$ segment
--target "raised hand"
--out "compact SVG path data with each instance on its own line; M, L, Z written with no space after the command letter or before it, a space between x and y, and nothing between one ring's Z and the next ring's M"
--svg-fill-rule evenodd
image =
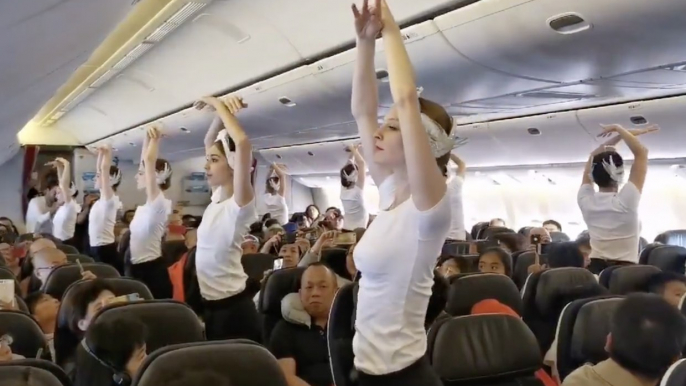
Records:
M597 137L609 137L613 133L619 132L618 130L622 129L627 131L633 135L637 136L653 132L661 130L657 124L652 124L644 128L628 129L630 130L624 129L620 124L614 124L604 125L602 124L600 125L603 130Z
M352 5L352 9L355 21L355 27L356 33L359 39L373 40L378 37L384 26L382 20L382 5L381 0L373 0L374 4L371 8L369 5L369 0L364 0L361 11L355 4Z
M215 110L222 108L226 108L233 115L234 115L244 108L248 106L241 97L234 95L229 95L224 102L218 98L210 96L204 97L194 103L194 107L199 110L209 107L210 109Z

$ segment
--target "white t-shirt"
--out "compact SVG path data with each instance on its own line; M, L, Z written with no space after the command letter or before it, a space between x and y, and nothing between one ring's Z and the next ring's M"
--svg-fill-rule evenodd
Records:
M344 229L350 230L354 230L358 228L366 228L369 221L369 214L365 206L364 195L363 190L355 185L353 188L349 189L342 187L340 197L342 203L344 214Z
M451 201L451 209L452 213L450 230L448 236L449 239L462 241L466 240L466 232L464 223L463 200L463 193L462 195L464 179L460 176L455 175L447 184L448 193Z
M78 214L81 210L81 206L73 199L72 200L60 206L55 213L52 220L53 226L53 236L62 241L68 240L74 237L76 221Z
M248 276L245 272L241 263L242 253L241 245L245 236L249 231L249 227L257 218L254 200L242 207L238 206L233 197L219 202L212 202L205 210L202 221L197 231L196 264L197 277L202 297L207 300L221 300L239 294L245 289Z
M161 247L162 239L165 234L168 221L168 217L172 212L172 202L166 198L161 191L153 202L138 207L131 222L129 227L130 233L130 241L131 263L138 264L152 261L162 256Z
M97 200L92 206L89 213L88 233L91 246L103 246L113 244L115 240L114 228L116 224L117 213L122 205L118 196L114 195L108 201L103 197Z
M31 199L28 205L26 216L26 233L42 233L45 229L40 229L42 224L49 223L50 216L44 195L43 196L38 196ZM47 226L48 234L49 230L51 224Z
M289 222L288 213L289 215L288 208L286 202L285 197L278 194L270 194L268 193L264 195L264 201L267 209L267 213L270 213L272 219L278 220L280 225L284 225Z
M433 283L434 267L448 233L451 219L450 201L447 193L436 206L424 212L418 211L411 198L391 210L381 210L354 250L354 261L362 276L360 282L355 326L356 332L353 341L354 361L357 369L369 375L389 374L406 368L421 358L427 349L427 338L425 328L425 317ZM393 179L391 175L379 186L380 202L387 203L393 202L393 198L384 196L394 194Z
M589 184L582 185L578 193L578 203L589 231L592 251L589 257L610 260L638 263L638 250L640 234L640 228L638 216L638 210L641 194L632 182L628 182L617 193L611 192L595 192L593 185Z

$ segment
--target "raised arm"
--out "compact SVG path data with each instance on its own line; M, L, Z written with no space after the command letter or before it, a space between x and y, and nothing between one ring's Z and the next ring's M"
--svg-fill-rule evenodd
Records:
M212 122L205 136L204 140L204 144L206 149L210 148L215 142L220 131L224 128L224 124L221 117L219 113L217 113ZM196 108L202 109L204 106L196 102ZM201 103L206 104L204 100Z
M147 140L144 142L145 152L143 156L143 161L145 180L147 203L152 203L157 198L160 193L160 189L157 180L156 164L159 150L159 141L161 137L161 133L158 125L152 125L147 132Z
M200 101L215 109L217 115L205 138L205 147L211 147L216 140L221 127L225 127L228 134L235 144L235 152L233 164L234 174L234 195L237 206L242 207L250 203L254 197L254 191L251 183L252 151L252 145L247 135L235 115L239 111L247 106L238 96L229 96L225 102L213 97L205 97ZM226 153L227 157L231 157L233 155ZM211 142L207 140L213 135Z
M603 125L603 132L598 136L608 136L615 132L617 133L619 138L625 142L634 156L634 161L632 165L629 177L629 181L633 183L640 192L642 190L647 172L648 154L648 150L636 137L640 135L660 130L658 126L653 124L645 128L639 129L628 130L616 124L610 125Z
M402 38L400 29L389 10L387 4L382 2L383 37L389 72L390 88L398 115L411 194L415 205L420 211L428 210L435 206L445 194L446 184L441 172L436 164L436 160L431 150L429 138L422 122L414 72Z
M388 175L391 171L373 163L373 154L375 147L374 135L378 127L377 117L378 113L378 89L374 66L375 42L383 26L381 21L380 6L380 0L376 0L373 9L369 8L368 0L364 0L361 11L354 3L352 7L355 20L355 27L357 35L357 56L352 87L351 111L357 125L365 158L371 161L369 167L373 179L378 187Z
M107 200L111 199L114 195L114 191L111 185L110 171L112 160L112 150L111 146L107 145L100 149L99 150L99 158L101 161L98 165L99 169L100 181L100 191L103 199Z
M287 175L283 166L278 164L274 164L273 163L272 168L279 178L279 182L280 180L278 195L282 196L280 197L285 197L286 189L286 178L285 178Z
M367 165L364 158L361 153L359 149L360 149L360 144L356 144L349 147L349 148L358 171L357 177L356 186L363 190L365 182L366 177Z
M72 201L71 188L71 178L70 163L65 159L58 156L53 163L57 170L59 182L59 188L62 194L65 203L69 203Z
M458 177L464 178L466 174L466 165L464 161L457 155L453 153L450 154L450 158L457 166L457 171L456 173Z
M616 146L621 140L621 136L616 136L601 144L599 147L592 151L586 163L582 178L582 185L593 184L591 177L591 173L593 160L594 156Z

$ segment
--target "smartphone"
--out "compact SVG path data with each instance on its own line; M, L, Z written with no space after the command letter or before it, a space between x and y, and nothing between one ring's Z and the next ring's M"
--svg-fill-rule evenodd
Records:
M134 293L132 294L124 295L109 299L109 300L105 302L105 306L106 305L121 303L128 303L142 300L142 299L138 293Z
M537 234L532 234L530 237L530 243L534 245L538 245L541 244L541 236Z
M282 268L283 266L283 259L281 258L277 259L275 259L273 263L273 270L278 270Z
M354 245L356 242L356 234L353 232L337 232L335 236L334 243L336 245Z
M14 304L15 298L15 280L10 280L4 279L6 280L0 280L0 300L4 303Z
M287 233L283 235L282 236L281 241L281 245L285 245L294 244L296 240L296 233Z

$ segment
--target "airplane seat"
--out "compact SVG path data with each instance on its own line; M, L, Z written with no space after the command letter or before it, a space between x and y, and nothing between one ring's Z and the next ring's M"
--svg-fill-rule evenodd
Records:
M471 243L463 241L447 241L444 245L442 249L442 254L445 255L457 256L458 255L465 255L470 253Z
M210 370L229 379L232 386L287 386L288 384L277 361L266 348L252 341L240 340L234 340L188 343L168 346L153 352L146 358L131 386L154 386L168 384L171 380L181 378L185 373L199 369Z
M491 239L494 235L504 233L515 233L512 229L504 227L489 227L485 229L484 229L481 234L480 239Z
M566 242L571 241L569 237L566 233L562 232L550 232L551 242L555 243L562 242Z
M473 226L471 232L471 236L473 240L478 240L481 231L489 226L489 222L479 222Z
M667 371L663 377L660 386L681 386L686 385L686 359L681 359L674 363Z
M15 382L22 380L33 386L71 386L71 381L66 373L60 367L48 360L36 359L30 359L21 359L4 362L0 362L0 384L6 385L11 385ZM36 373L41 375L37 376L45 379L36 379ZM50 383L44 383L46 379L51 379ZM57 384L52 380L53 378L57 380Z
M329 268L335 273L339 276L349 280L353 279L347 269L346 261L348 252L348 249L344 248L337 247L333 248L326 248L322 249L320 261Z
M259 283L264 279L265 272L273 269L274 267L275 256L270 254L257 253L253 254L247 254L242 256L241 263L245 272L248 276L249 280ZM252 296L258 293L253 291Z
M446 386L486 384L491 386L520 385L542 385L533 374L542 367L542 357L534 335L520 318L508 315L491 314L451 317L438 322L429 330L427 355L432 366Z
M258 311L263 317L263 342L269 342L271 334L278 321L283 320L281 304L283 298L290 293L299 292L301 277L306 268L302 267L294 267L274 271L266 277L261 287L258 304Z
M523 236L529 236L530 231L535 227L527 226L526 226L521 228L520 228L518 232L516 232Z
M654 242L654 243L647 244L644 248L642 248L639 254L639 264L644 265L648 265L648 258L650 254L655 248L665 245L661 243Z
M527 281L522 293L523 309L523 320L531 328L537 339L542 352L546 352L553 343L560 313L565 306L571 301L606 294L607 290L600 286L592 273L584 268L569 267L544 270L531 275Z
M659 268L652 266L632 265L630 266L623 266L609 267L614 269L610 270L607 275L608 288L611 294L620 295L627 295L634 292L646 292L649 279L655 274L661 272Z
M336 294L330 311L329 324L327 330L327 335L330 361L334 384L337 386L354 386L356 383L356 371L354 368L354 357L352 343L355 332L355 314L356 300L355 296L358 283L351 283L340 288Z
M56 330L54 336L54 343L55 347L64 347L78 344L76 337L71 333L69 325L69 318L66 307L63 307L64 304L71 304L77 288L87 284L87 281L80 280L73 283L66 289L63 295L61 303L58 309ZM150 291L144 283L130 278L120 277L118 278L106 278L104 279L112 288L116 296L121 296L138 293L142 300L152 300L153 297ZM69 358L61 358L61 350L56 350L56 355L59 357L55 359L57 363L63 366L67 362Z
M56 299L61 300L67 288L73 283L82 279L81 269L78 265L72 264L68 264L54 269L47 279L43 288L43 292L50 295ZM115 278L120 277L119 272L113 267L107 264L101 263L85 263L81 265L85 271L89 271L99 278Z
M185 240L172 240L168 241L163 241L162 246L162 257L164 264L168 267L180 260L184 253L188 252L188 249L185 243Z
M522 251L521 253L517 254L516 263L513 258L513 273L512 278L518 288L523 289L526 283L529 276L529 267L535 263L536 256L535 252L531 251ZM542 254L539 259L541 265L546 264L547 262L547 256Z
M16 296L14 297L17 310L23 312L27 314L30 314L30 312L27 305L23 299L18 295L14 295Z
M91 257L86 255L80 254L67 254L67 260L71 263L76 263L77 261L83 264L84 263L93 263L96 261Z
M681 299L679 304L679 308L683 316L684 315L686 318L686 293Z
M189 305L198 315L202 315L204 311L204 305L197 277L195 265L196 252L197 248L193 247L188 252L186 261L184 267L183 277L184 289L185 303ZM255 296L256 292L251 292L251 296ZM260 274L263 275L264 271Z
M60 243L56 245L57 249L61 250L63 252L68 255L76 255L80 254L80 251L76 248L70 245L61 243L60 241Z
M686 247L686 230L671 230L662 233L657 236L654 241L657 242L668 245L672 245L677 246Z
M488 299L494 299L508 306L520 315L522 314L523 310L522 300L519 291L514 283L509 277L502 275L486 273L476 273L474 274L460 275L451 282L445 311L452 316L461 316L471 314L472 307L480 301Z
M29 358L36 358L38 354L42 351L41 357L50 358L50 352L48 349L48 344L44 334L37 322L33 317L24 312L11 310L0 310L0 336L7 336L13 353Z
M516 251L511 254L512 262L513 271L515 266L516 266L517 260L519 257L521 255L531 251Z
M659 268L663 271L672 272L683 274L685 273L686 255L686 248L680 246L668 245L663 245L653 249L648 256L647 265L655 266Z
M641 252L648 244L648 242L644 237L640 237L639 240L639 252Z
M608 354L605 350L606 338L610 331L611 320L615 309L623 301L623 296L611 295L576 300L568 304L561 313L557 335L558 342L557 349L557 369L562 380L577 368L589 362L595 364L608 358Z

